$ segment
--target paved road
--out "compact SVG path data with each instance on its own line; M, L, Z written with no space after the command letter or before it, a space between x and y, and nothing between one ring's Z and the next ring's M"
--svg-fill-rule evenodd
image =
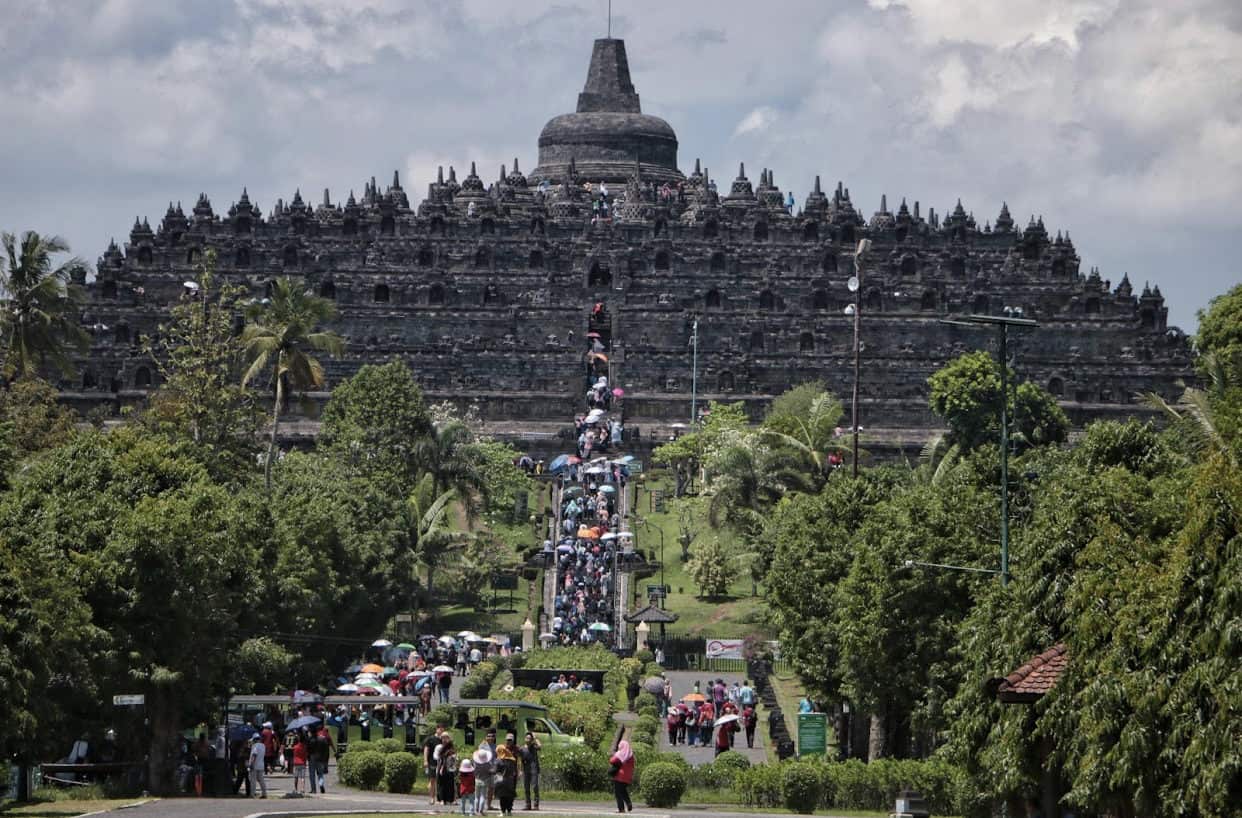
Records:
M745 674L701 671L667 671L666 676L672 684L674 700L678 700L683 696L692 692L695 681L701 682L705 690L709 679L723 679L730 687L734 681L744 682ZM675 748L668 743L667 731L662 729L660 733L660 750L672 750L680 753L694 766L709 763L715 757L714 747L710 745L706 748L699 746L691 747L679 744ZM766 759L764 730L757 729L755 733L754 749L748 749L745 745L745 733L740 731L736 736L734 749L746 755L752 764L763 763Z

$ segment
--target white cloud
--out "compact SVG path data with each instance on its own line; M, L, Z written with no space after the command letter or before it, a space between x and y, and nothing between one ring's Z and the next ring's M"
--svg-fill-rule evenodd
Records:
M737 125L733 133L735 137L767 130L775 123L778 114L772 107L762 106L750 111Z

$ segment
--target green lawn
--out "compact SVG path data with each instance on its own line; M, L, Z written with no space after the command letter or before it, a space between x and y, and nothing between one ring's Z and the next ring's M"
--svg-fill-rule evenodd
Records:
M767 630L761 618L764 607L762 597L752 596L752 587L749 578L740 574L724 598L699 599L697 585L686 571L681 556L679 519L668 503L664 513L654 513L649 490L664 490L671 500L671 482L656 475L648 475L644 485L638 489L638 516L651 526L641 525L632 515L631 526L637 535L637 547L642 550L652 549L659 560L661 537L657 530L663 530L664 554L664 582L672 588L664 607L678 615L679 621L670 627L677 634L735 638ZM734 543L730 532L713 532L704 515L695 515L694 526L699 533L691 547L717 536L727 545ZM634 589L641 593L632 605L639 607L647 605L646 584L661 584L661 572L653 576L639 581Z
M133 797L120 799L92 798L70 798L66 797L55 800L37 800L20 804L10 801L0 801L0 816L23 816L27 818L66 818L92 812L110 810L151 800L152 799L137 799Z

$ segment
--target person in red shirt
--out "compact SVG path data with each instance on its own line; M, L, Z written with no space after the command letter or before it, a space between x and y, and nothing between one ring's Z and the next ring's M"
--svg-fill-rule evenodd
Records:
M292 760L294 777L293 784L293 792L299 792L305 790L305 782L308 762L309 758L307 738L305 731L300 731L297 736L293 748Z
M746 735L747 747L753 748L753 744L757 720L753 706L747 705L742 712L741 718Z
M476 789L475 780L474 764L472 758L468 756L460 762L458 773L459 792L462 815L474 815L475 789Z
M735 722L729 722L718 727L716 732L715 747L715 755L718 756L722 753L728 751L731 747L731 739L733 730L735 727Z
M680 714L676 708L670 708L666 718L666 725L668 733L669 743L672 747L677 745L677 737L681 721Z
M616 752L610 757L611 771L611 776L614 783L614 791L619 813L632 812L633 806L629 793L629 787L633 780L635 761L629 742L622 739L618 744Z
M703 703L699 711L700 739L700 743L705 747L711 740L714 720L716 716L715 708L712 702L708 701Z
M265 750L264 762L265 766L265 772L269 773L276 767L277 745L276 735L271 722L263 722L261 733L261 742L264 746Z

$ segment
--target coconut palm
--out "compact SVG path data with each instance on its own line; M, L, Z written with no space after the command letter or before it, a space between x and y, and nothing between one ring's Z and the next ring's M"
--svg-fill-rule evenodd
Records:
M0 329L3 333L5 354L2 370L6 378L36 375L42 365L51 364L66 375L73 373L73 366L66 352L66 346L84 348L89 342L88 336L77 323L76 304L80 295L72 280L84 278L88 266L76 256L59 266L53 266L52 255L69 251L68 244L61 237L45 237L28 230L19 238L7 232L0 236L6 255L0 260Z
M269 372L274 394L271 436L265 466L265 484L270 490L272 462L275 456L279 422L283 405L289 394L323 386L325 379L323 365L308 352L314 350L336 355L343 350L344 340L335 333L319 330L320 326L334 318L337 312L332 302L306 291L286 277L274 281L270 297L254 307L242 335L243 350L249 366L243 377L243 384L247 384L264 372Z
M425 594L428 606L432 604L435 572L450 554L458 553L472 540L473 534L453 529L449 515L452 503L457 497L457 492L451 488L437 493L433 476L425 473L407 500L405 512L408 529L414 544L414 553L426 572Z
M811 397L803 413L790 413L768 418L763 427L764 437L772 446L800 464L813 484L813 491L821 488L830 475L829 453L849 453L837 433L837 427L843 415L842 406L829 391L820 391Z
M1185 448L1193 455L1220 454L1236 465L1239 458L1229 439L1227 419L1221 418L1220 408L1227 394L1242 385L1242 375L1237 364L1213 353L1205 353L1200 360L1200 369L1204 376L1205 388L1187 387L1176 403L1172 404L1156 393L1148 393L1143 397L1146 404L1161 411L1184 441Z
M477 499L486 496L486 484L484 476L482 455L476 450L473 432L465 423L457 420L450 420L436 425L432 432L419 440L415 447L415 459L420 470L431 477L433 487L437 495L450 490L455 492L468 516L473 519L478 509Z

